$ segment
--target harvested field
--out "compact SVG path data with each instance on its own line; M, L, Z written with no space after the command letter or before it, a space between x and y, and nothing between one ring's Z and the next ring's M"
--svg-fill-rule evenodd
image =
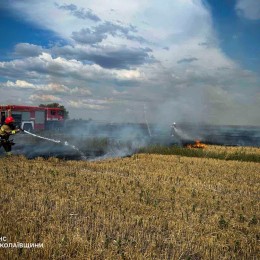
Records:
M260 155L260 148L258 147L251 147L233 146L226 146L214 145L211 145L207 146L207 151L212 152L222 153L223 152L229 154L234 153L251 154Z
M193 158L170 155L138 154L127 158L91 162L85 161L66 161L53 158L46 160L39 158L31 160L18 156L0 159L1 172L0 177L0 234L7 238L8 243L43 243L44 248L0 248L2 259L200 259L257 259L259 251L259 192L260 188L259 163L230 161L202 158Z

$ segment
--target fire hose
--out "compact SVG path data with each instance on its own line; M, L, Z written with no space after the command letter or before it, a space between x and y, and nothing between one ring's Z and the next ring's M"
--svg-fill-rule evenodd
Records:
M34 134L28 131L24 130L22 130L23 132L32 136L42 139L57 143L61 143L61 141L60 140L56 140L54 139L48 138Z
M81 155L82 159L86 159L86 158L83 152L78 148L74 145L68 143L67 141L63 142L59 140L49 138L34 134L26 130L20 129L23 132L27 134L35 137L38 138L42 139L56 143L60 143L71 148L75 150ZM10 140L2 138L0 140L0 146L8 144L10 145L14 145L15 143L14 144L13 140Z
M83 152L78 148L74 145L68 143L68 141L63 142L59 140L49 138L34 134L28 131L24 130L21 130L25 133L35 137L49 141L56 143L60 143L66 146L68 146L73 149L77 151L82 157L83 159L87 159L86 158Z

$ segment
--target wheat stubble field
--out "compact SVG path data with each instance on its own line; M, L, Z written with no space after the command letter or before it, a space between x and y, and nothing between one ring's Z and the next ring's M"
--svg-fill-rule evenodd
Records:
M255 162L243 162L169 155L149 154L136 154L130 157L97 161L65 161L54 158L28 160L24 157L0 158L0 236L6 236L9 242L44 243L44 248L0 248L0 259L259 259L259 212L260 164ZM259 148L254 148L254 153L259 153Z

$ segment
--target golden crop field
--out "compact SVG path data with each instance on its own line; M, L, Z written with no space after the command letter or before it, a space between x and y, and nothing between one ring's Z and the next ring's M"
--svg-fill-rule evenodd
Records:
M232 146L227 146L213 145L209 145L206 150L210 152L217 152L221 153L223 152L228 154L233 153L253 154L260 155L260 148L258 147L252 147Z
M7 243L43 243L43 248L0 248L0 259L199 259L259 259L259 213L260 163L230 161L202 158L192 158L170 155L137 154L130 157L97 161L64 161L53 158L46 160L39 158L32 160L17 156L0 159L0 237L6 237Z

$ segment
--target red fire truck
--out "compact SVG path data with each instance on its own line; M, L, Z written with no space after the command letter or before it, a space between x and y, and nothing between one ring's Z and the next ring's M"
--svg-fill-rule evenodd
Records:
M1 106L0 104L1 121L1 125L7 116L12 116L15 120L16 125L17 125L23 129L29 131L37 130L52 129L58 129L64 126L64 113L63 109L59 108L29 106L11 105Z

